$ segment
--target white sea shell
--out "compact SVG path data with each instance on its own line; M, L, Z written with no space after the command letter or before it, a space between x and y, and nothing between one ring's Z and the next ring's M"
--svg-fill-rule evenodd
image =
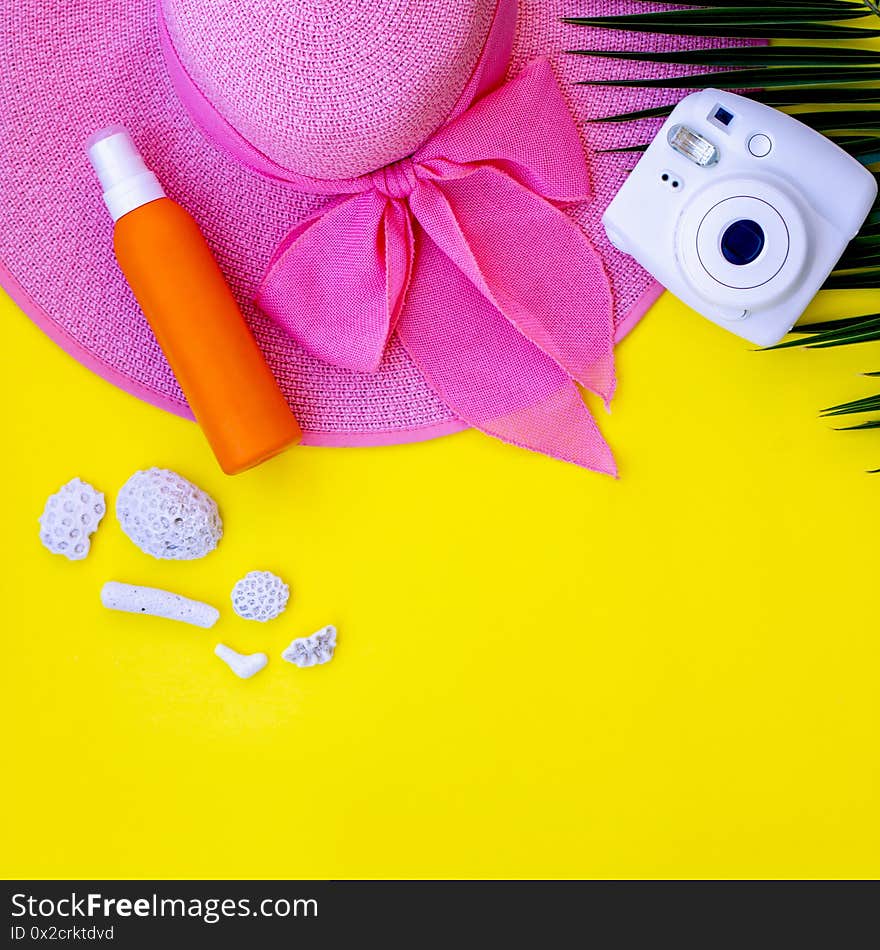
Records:
M222 536L222 524L216 503L209 495L175 472L154 467L148 470L135 472L121 488L116 501L116 514L123 531L142 551L160 559L189 560L200 558L213 551Z
M233 588L231 594L232 605L236 614L244 619L266 622L279 616L286 608L289 597L289 587L281 578L267 571L251 571L238 581Z
M308 637L295 639L282 654L282 658L302 668L327 663L332 659L335 651L337 632L335 626L329 625Z
M74 478L49 498L39 519L41 540L44 546L53 553L62 554L70 560L82 560L88 555L90 548L90 537L98 527L106 511L104 494L79 478Z

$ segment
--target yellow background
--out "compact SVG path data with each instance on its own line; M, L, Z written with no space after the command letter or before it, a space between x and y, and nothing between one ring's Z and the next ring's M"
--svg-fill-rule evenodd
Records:
M877 345L822 352L759 353L665 297L619 349L620 393L602 426L617 452L623 478L616 481L466 433L423 444L362 450L300 449L235 479L221 475L196 428L116 390L65 356L6 300L2 301L3 472L2 869L5 877L876 876L880 871L880 791L878 787L878 520L880 441L875 433L837 433L816 415L820 407L877 391L877 382L856 375L880 367ZM112 499L132 471L153 465L174 468L213 494L221 506L226 532L219 549L199 563L157 562L136 550L108 515L85 562L71 563L41 548L36 521L46 497L74 475L91 481ZM224 613L213 631L103 610L97 594L108 578L161 586L218 604ZM294 596L285 616L265 626L237 619L227 601L233 581L250 569L272 569L290 581ZM284 645L332 621L340 628L337 657L325 667L299 670L278 658ZM217 640L273 658L255 680L240 681L211 653ZM878 310L876 296L823 296L813 316Z

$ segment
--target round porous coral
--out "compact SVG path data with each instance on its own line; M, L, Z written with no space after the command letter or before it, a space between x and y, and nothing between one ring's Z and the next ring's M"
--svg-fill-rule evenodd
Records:
M88 555L90 548L90 536L96 530L106 511L104 495L89 484L78 478L74 478L48 499L43 512L39 519L41 540L44 546L53 553L62 554L71 560L82 560Z
M201 558L215 549L222 535L222 524L216 503L208 494L175 472L155 467L132 475L120 490L116 503L116 514L123 531L142 551L158 559L189 560Z
M286 608L289 597L289 586L282 579L268 571L251 571L236 583L231 593L233 609L243 619L265 622L278 617Z

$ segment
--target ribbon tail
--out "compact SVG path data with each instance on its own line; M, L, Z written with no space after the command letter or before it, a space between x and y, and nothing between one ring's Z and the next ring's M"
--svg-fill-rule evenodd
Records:
M398 337L426 379L448 406L470 425L501 440L596 471L616 475L616 466L611 452L572 380L548 357L525 338L474 286L432 241L420 233L418 254L410 287L398 327Z
M260 309L291 336L307 352L325 362L359 372L377 371L389 338L397 323L411 272L413 252L412 228L408 210L399 202L370 191L333 202L290 231L274 253L254 299Z
M613 312L611 290L600 256L579 226L563 212L498 169L487 166L478 168L465 178L422 183L411 199L416 218L435 242L483 296L527 338L575 380L609 403L615 388L613 349Z

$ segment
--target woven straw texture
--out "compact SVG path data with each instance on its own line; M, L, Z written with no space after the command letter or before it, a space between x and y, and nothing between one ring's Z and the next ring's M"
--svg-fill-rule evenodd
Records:
M284 234L326 199L304 195L242 169L206 142L175 97L159 49L154 0L28 0L5 8L0 17L0 280L24 309L68 352L119 386L170 411L189 416L183 396L113 259L110 224L82 143L94 130L122 120L171 195L185 205L201 224L288 399L311 444L359 445L427 438L463 427L429 387L393 339L378 374L362 374L327 366L304 352L249 303L267 262ZM384 113L398 123L377 122L369 131L357 127L357 99L350 100L351 115L333 111L334 89L323 106L336 117L331 125L286 125L256 93L265 78L250 69L216 78L216 94L229 107L248 99L237 119L253 128L254 142L309 173L340 174L340 166L325 166L327 149L338 145L337 159L356 171L366 162L397 156L453 103L478 51L474 38L485 35L486 4L474 0L373 2L374 16L354 32L337 4L287 0L262 6L289 12L294 29L303 29L306 8L321 12L305 70L317 70L327 36L343 36L346 62L357 63L359 51L369 65L362 90L369 97L385 95L382 56L392 47L411 65L401 89L409 108ZM585 123L586 118L670 100L670 93L650 90L598 90L573 85L576 80L618 74L660 75L670 67L611 63L566 55L571 47L673 48L709 45L709 41L588 30L559 23L560 16L605 13L646 7L623 0L522 0L510 76L536 56L548 54L590 149L596 199L573 212L602 254L612 285L618 339L632 326L659 290L649 276L606 242L599 218L634 160L632 156L594 154L595 150L645 138L645 129ZM236 42L215 25L184 24L193 45L228 42L233 63L243 43L249 51L274 32L262 21L252 28L226 2L216 5L242 33ZM299 102L306 117L308 96L323 87L315 78ZM273 41L276 62L286 62L290 53ZM434 38L422 62L417 55L426 35ZM404 39L410 22L425 30ZM345 128L365 132L341 141Z
M286 168L311 177L334 179L364 174L412 152L450 113L476 63L492 21L495 0L346 0L287 0L283 3L253 4L232 0L202 2L163 0L162 5L171 38L191 77L225 119L261 152ZM235 55L217 57L216 50L235 50Z

